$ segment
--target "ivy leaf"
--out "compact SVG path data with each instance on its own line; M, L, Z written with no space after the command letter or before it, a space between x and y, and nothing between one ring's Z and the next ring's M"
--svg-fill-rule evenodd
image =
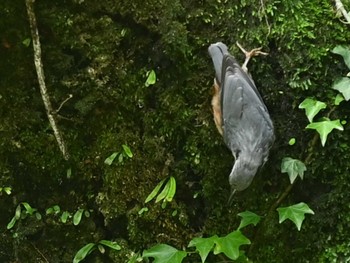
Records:
M238 230L231 233L224 237L220 237L215 240L216 245L214 249L214 254L216 255L220 253L224 253L227 257L233 260L236 260L239 256L240 255L239 251L239 247L242 245L251 243L249 239L244 236L239 230Z
M324 146L327 140L327 137L330 132L334 129L337 129L343 131L343 127L339 119L331 121L328 119L325 120L320 122L317 122L311 123L305 128L310 129L314 129L319 133L322 145L323 146Z
M305 218L305 214L314 214L314 212L310 209L308 205L302 202L301 203L286 207L277 208L277 210L279 214L279 223L281 223L287 219L291 220L297 227L299 231L300 231L302 223Z
M344 46L339 45L335 47L332 51L332 53L340 55L343 57L345 63L350 70L350 50L349 48Z
M260 216L252 212L248 211L246 211L239 213L238 216L242 217L240 224L238 228L238 230L239 230L248 225L253 224L255 226L257 225L261 218Z
M88 244L81 248L76 254L73 260L73 263L78 263L84 259L89 254L95 249L96 245L95 243L88 243Z
M215 241L219 238L217 237L219 236L215 235L209 238L195 238L191 240L188 246L189 247L196 247L196 252L197 250L199 254L203 263L204 263L209 253L213 248L215 244Z
M344 101L344 97L342 96L343 95L338 93L334 100L334 105L336 106L340 105L341 102Z
M154 260L153 263L181 263L183 259L188 255L185 251L180 251L173 247L165 244L159 244L147 250L144 250L142 257L146 257L147 258L151 257L155 259Z
M318 114L319 111L326 108L328 106L323 102L321 102L311 98L307 98L299 105L299 109L305 109L306 115L310 123L312 122L314 117Z
M302 180L303 179L304 173L307 170L305 164L299 160L290 158L291 157L286 157L282 159L281 168L281 172L284 173L288 173L291 184L293 184L293 183L299 174L299 176Z
M344 97L347 102L350 98L350 78L346 77L343 77L338 79L333 83L332 89L338 90Z

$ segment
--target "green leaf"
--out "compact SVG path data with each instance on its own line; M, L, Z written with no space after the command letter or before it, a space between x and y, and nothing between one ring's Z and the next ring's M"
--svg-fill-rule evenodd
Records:
M142 257L147 258L151 257L155 259L154 260L153 263L181 263L183 259L188 255L185 251L180 251L173 247L165 244L159 244L149 249L144 251Z
M24 46L29 47L29 46L31 42L31 38L27 38L23 40L22 43Z
M169 179L165 186L161 192L157 197L155 202L157 203L162 200L165 199L169 191L170 187L170 181Z
M350 98L350 78L346 77L343 77L338 79L333 83L332 89L338 90L344 97L347 102Z
M299 174L299 176L302 180L303 179L304 173L307 169L304 163L299 160L288 157L286 157L282 159L281 168L281 172L284 173L288 173L288 174L291 184L293 184L293 183Z
M324 146L327 140L327 137L330 132L334 129L337 129L343 131L343 127L339 119L331 121L328 119L326 119L326 120L318 122L311 123L305 128L310 129L314 129L319 133L322 145L323 146Z
M299 109L305 109L306 115L310 123L312 122L314 117L318 114L319 111L326 108L328 106L323 102L321 102L311 98L307 98L299 105Z
M41 214L37 212L36 211L35 216L37 219L37 220L41 220L42 218Z
M308 205L302 202L301 203L286 207L277 208L277 210L279 214L279 223L281 223L287 219L291 220L296 225L298 230L300 231L302 223L305 218L305 214L314 214L314 212L310 209Z
M26 213L30 214L28 215L33 215L34 212L38 210L34 208L33 208L26 202L22 202L21 204L23 205L26 210Z
M66 172L66 176L69 180L71 177L72 173L72 169L70 168L68 168Z
M96 244L94 243L88 243L88 244L81 248L76 254L73 260L73 263L79 263L81 261L96 248Z
M97 247L101 254L104 254L105 253L105 249L104 246L100 245L102 244L97 244Z
M340 55L343 57L345 63L350 70L350 50L349 48L344 46L339 45L335 47L332 51L332 53Z
M216 235L209 238L195 238L191 240L188 246L189 247L196 247L196 252L197 250L201 258L202 263L204 263L210 251L213 249L215 242L218 238L218 236Z
M118 158L118 162L121 163L123 163L123 157L124 159L123 154L119 154Z
M52 214L54 211L52 207L51 207L47 209L46 210L46 215Z
M83 212L84 212L84 209L78 209L75 213L73 217L73 223L75 226L79 224L81 220Z
M134 255L133 253L127 262L128 263L138 263L142 261L142 258L140 254L139 253L135 253Z
M100 240L99 243L112 249L117 250L121 250L121 248L117 243L117 242L106 240Z
M171 202L176 192L176 181L174 177L172 176L171 175L169 182L170 186L169 184L169 190L166 196L166 201Z
M12 188L10 187L4 187L3 190L7 195L10 195L12 190Z
M248 211L245 211L238 214L242 218L239 226L238 229L239 230L248 225L253 224L255 227L258 224L261 218L262 217L252 212Z
M148 196L145 201L145 203L147 203L153 199L158 193L160 189L164 183L166 179L162 179L164 180L160 181L157 185Z
M60 207L58 205L54 205L53 208L53 210L55 211L55 215L56 214L60 212Z
M152 71L147 72L147 77L148 75L146 82L145 81L145 86L148 87L151 85L155 84L156 82L156 74L154 70L150 70Z
M61 221L62 223L66 223L69 216L70 215L69 212L65 211L64 211L61 216Z
M84 216L88 218L90 217L90 212L88 210L84 210Z
M17 205L15 212L15 216L16 220L20 219L21 215L21 205L19 205L21 204Z
M122 147L124 151L125 154L130 158L134 157L133 156L133 154L131 150L128 146L123 144Z
M118 152L115 152L113 153L108 157L105 159L104 163L110 166L113 162L117 156L118 154Z
M227 257L233 260L236 260L239 256L240 255L239 251L239 247L242 245L249 244L251 243L249 239L242 234L239 230L238 230L231 233L224 237L219 237L215 242L216 245L214 249L214 254L216 255L220 253L224 253Z
M7 229L9 230L9 229L13 228L13 227L15 224L17 220L15 215L7 225Z
M288 144L292 146L293 145L295 144L296 140L295 138L291 138L288 143Z
M148 211L148 208L146 207L142 207L144 208L141 208L138 212L139 215L143 214L143 213Z
M341 102L344 101L344 97L342 96L343 95L338 93L336 97L335 96L334 105L338 106L338 104L339 106Z

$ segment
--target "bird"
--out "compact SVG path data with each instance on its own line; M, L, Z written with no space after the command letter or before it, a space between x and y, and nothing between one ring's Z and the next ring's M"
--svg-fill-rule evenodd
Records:
M268 159L269 151L272 146L275 139L274 126L267 108L252 78L248 72L247 65L252 56L267 55L267 53L261 51L261 48L257 48L248 52L237 42L238 47L243 51L246 57L245 61L241 67L235 58L230 54L226 45L222 42L218 42L209 46L208 51L213 63L215 71L214 86L214 94L212 100L212 106L215 124L219 132L223 137L224 142L231 151L234 157L235 161L228 180L232 190L230 200L236 191L242 191L249 187L259 169Z

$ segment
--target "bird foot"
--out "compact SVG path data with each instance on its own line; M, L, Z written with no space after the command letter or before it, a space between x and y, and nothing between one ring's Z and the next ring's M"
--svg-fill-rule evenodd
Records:
M237 41L236 44L241 50L245 55L246 57L245 61L242 66L242 68L246 73L248 72L247 65L250 59L255 56L263 55L265 56L269 54L261 51L262 47L252 49L251 51L246 51Z

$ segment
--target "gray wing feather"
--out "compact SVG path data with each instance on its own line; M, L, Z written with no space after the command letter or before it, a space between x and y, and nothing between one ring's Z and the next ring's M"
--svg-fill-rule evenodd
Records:
M226 71L230 71L231 75L235 75L236 76L238 80L239 80L246 85L245 86L249 87L249 91L254 93L255 95L252 94L251 97L259 100L259 101L267 111L267 109L259 92L255 85L254 81L251 78L246 72L244 72L236 60L233 56L229 54L225 54L223 57L222 70L222 75L221 79L222 79L224 83L224 79L226 74Z
M234 58L229 55L224 55L224 59L222 67L221 104L223 117L224 131L224 139L229 148L232 150L235 156L237 155L237 149L241 149L247 145L254 145L253 141L259 142L262 136L264 137L267 144L272 144L274 138L273 129L273 125L266 107L254 83L251 79L241 68ZM252 136L247 136L246 132L248 132ZM250 140L249 144L244 140Z
M228 54L228 49L226 45L221 42L217 42L219 43L212 44L209 46L208 51L212 59L216 75L216 79L219 84L221 83L222 70L222 66L223 58L225 54Z

